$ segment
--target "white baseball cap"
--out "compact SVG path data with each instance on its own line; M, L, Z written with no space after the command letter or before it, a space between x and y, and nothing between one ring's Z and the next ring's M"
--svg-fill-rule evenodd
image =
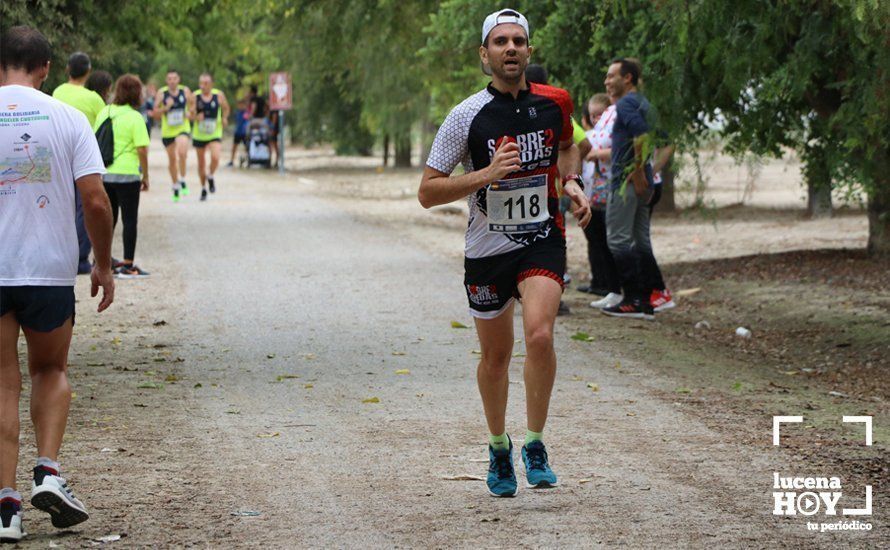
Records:
M494 27L500 24L512 23L517 24L524 28L528 38L529 34L529 25L527 19L522 14L515 10L511 9L503 9L489 14L484 21L482 29L482 43L484 44L487 37Z

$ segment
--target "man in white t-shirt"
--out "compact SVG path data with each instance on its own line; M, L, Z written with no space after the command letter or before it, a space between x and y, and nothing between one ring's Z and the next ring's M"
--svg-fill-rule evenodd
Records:
M38 90L48 75L51 53L49 42L39 31L25 26L8 28L0 38L0 156L0 284L0 540L21 540L22 497L16 490L21 379L17 348L20 329L26 337L31 385L31 411L38 452L31 495L31 505L50 514L55 527L66 528L88 519L88 513L60 475L58 455L67 421L71 395L67 374L67 358L74 321L74 286L78 265L78 244L75 226L75 185L81 195L87 231L94 248L95 263L91 275L93 297L103 288L98 311L106 309L113 301L114 285L111 269L112 214L101 176L105 171L98 144L85 115Z

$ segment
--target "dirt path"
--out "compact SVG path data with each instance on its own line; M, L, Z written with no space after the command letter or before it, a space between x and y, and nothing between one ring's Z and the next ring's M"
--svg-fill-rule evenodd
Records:
M563 487L548 492L521 491L516 499L491 499L480 481L447 481L446 476L485 475L484 424L474 376L477 344L473 331L450 328L452 319L470 324L460 283L461 265L448 254L434 256L400 225L371 224L343 211L343 203L314 196L315 185L255 172L221 171L218 194L202 205L194 193L178 205L171 205L158 168L153 192L144 198L137 262L153 273L151 279L119 282L117 302L109 313L96 315L82 279L78 284L79 308L71 361L76 397L62 459L74 487L94 514L79 530L57 535L37 512L26 511L27 547L90 546L101 536L122 535L126 546L419 547L489 547L694 546L842 546L868 543L861 533L809 534L803 520L777 521L771 514L772 471L785 471L791 458L770 445L769 417L751 419L763 428L763 437L753 445L712 429L652 389L652 380L663 376L645 362L631 359L604 344L572 341L573 329L560 322L556 335L560 364L548 434L553 463ZM519 437L524 431L520 358L513 362L508 428Z

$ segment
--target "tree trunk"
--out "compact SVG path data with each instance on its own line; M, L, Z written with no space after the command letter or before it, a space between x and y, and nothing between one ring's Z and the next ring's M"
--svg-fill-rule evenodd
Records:
M870 255L886 258L890 257L890 173L890 163L888 157L888 150L880 149L876 154L874 159L872 188L868 198L868 216L869 224L868 251Z
M831 174L825 151L820 139L816 145L809 147L805 156L805 165L803 170L807 186L807 216L814 219L831 217L832 213L831 188Z
M673 161L669 159L662 169L661 173L662 179L662 195L657 207L660 211L667 212L672 212L676 211L675 192L675 175L673 171Z
M396 138L395 145L395 167L400 168L411 168L411 162L412 144L409 132Z
M383 148L383 167L387 167L389 164L389 153L390 147L389 143L390 141L390 137L388 133L384 135Z

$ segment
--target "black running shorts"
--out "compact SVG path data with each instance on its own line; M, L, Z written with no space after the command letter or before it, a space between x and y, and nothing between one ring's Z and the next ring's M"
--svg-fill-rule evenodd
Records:
M75 298L73 286L2 286L0 290L0 317L12 312L21 326L39 332L49 332L62 326L69 317L74 325L75 307Z
M520 298L518 287L519 283L532 276L544 276L552 279L564 287L563 277L566 267L566 249L565 242L560 235L551 234L549 237L517 250L498 255L480 258L465 258L465 285L471 314L476 318L492 319L501 314L514 298Z
M206 147L209 143L216 142L221 142L221 138L215 138L208 140L200 140L192 138L194 148L202 148Z
M174 137L169 138L165 137L162 137L162 142L165 148L174 143L179 136L183 135L190 136L189 132L181 132L181 133Z

